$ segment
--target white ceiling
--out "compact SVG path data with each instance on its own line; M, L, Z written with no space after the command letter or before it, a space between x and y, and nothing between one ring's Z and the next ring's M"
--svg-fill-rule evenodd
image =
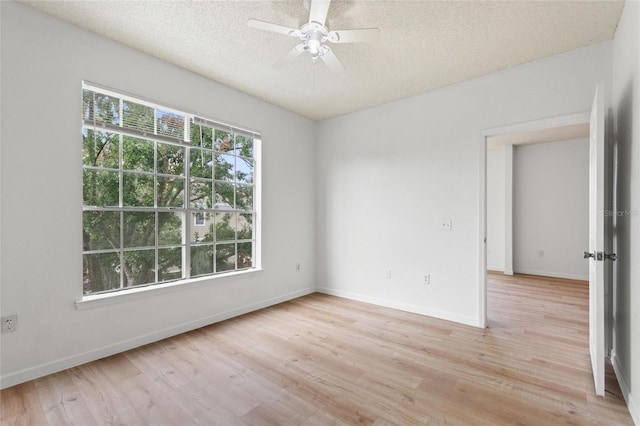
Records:
M623 8L624 1L410 1L334 0L328 12L327 25L330 30L377 27L381 29L378 43L331 45L346 69L342 74L332 74L322 62L313 65L309 57L300 56L282 69L271 66L300 41L295 38L249 28L246 20L253 18L297 28L308 21L308 13L303 0L253 1L20 1L33 7L179 66L315 120L331 117L416 94L612 38Z

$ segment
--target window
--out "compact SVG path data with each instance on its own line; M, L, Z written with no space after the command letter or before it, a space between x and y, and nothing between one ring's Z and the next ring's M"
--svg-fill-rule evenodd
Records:
M257 266L256 193L256 174L260 134L236 128L84 83L82 124L83 156L83 290L85 295L112 291L253 268Z
M206 226L206 224L205 213L201 212L196 212L194 215L194 226Z

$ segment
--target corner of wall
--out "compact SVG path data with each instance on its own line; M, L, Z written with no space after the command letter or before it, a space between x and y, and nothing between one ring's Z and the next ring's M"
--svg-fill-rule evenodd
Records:
M619 358L617 357L615 349L611 351L611 357L610 357L613 368L628 409L633 421L636 425L640 425L640 407L636 406L634 399L632 397L629 385L621 367Z

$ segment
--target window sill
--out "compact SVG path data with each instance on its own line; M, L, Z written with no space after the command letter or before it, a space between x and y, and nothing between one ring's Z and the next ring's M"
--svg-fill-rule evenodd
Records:
M121 291L84 296L81 300L75 301L76 310L83 310L136 300L183 290L183 289L200 287L211 284L214 281L227 278L228 279L259 273L264 270L260 268L246 270L210 276L196 278L170 283L152 285Z

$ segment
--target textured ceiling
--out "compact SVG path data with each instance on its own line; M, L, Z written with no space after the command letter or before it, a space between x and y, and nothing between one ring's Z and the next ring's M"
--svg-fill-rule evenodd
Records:
M295 38L249 28L246 20L253 18L297 28L308 21L308 11L303 0L247 1L21 1L23 3L194 72L315 120L331 117L412 95L612 38L623 7L622 1L401 1L333 0L328 13L327 24L330 30L377 27L381 29L378 43L330 45L347 70L335 75L321 61L314 65L309 57L301 55L281 69L271 66L300 41Z

